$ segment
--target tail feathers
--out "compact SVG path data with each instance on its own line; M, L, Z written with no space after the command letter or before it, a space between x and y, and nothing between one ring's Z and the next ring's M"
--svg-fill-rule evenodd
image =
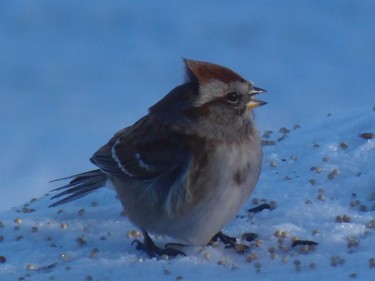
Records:
M104 186L108 177L98 169L87 172L63 178L58 179L51 182L53 182L73 178L73 180L66 184L51 191L57 191L64 190L50 198L55 199L66 195L70 195L50 205L49 207L54 207L73 201L86 195Z

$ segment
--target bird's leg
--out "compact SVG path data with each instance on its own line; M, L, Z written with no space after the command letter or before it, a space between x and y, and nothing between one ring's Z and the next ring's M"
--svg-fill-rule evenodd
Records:
M220 231L212 237L210 243L209 241L209 245L218 240L219 240L225 244L225 248L234 248L236 252L241 253L243 253L249 249L249 246L246 245L241 243L238 243L236 238L235 237L231 237L227 235Z
M227 235L226 235L221 231L220 231L212 237L210 242L208 243L211 244L219 240L225 244L227 248L228 247L235 247L233 246L237 243L237 239L235 237L231 237Z
M157 256L165 255L170 256L174 256L181 255L185 256L187 255L183 252L179 250L171 248L164 248L164 249L157 247L151 238L146 231L142 231L144 236L144 240L142 244L142 242L138 240L134 240L132 244L136 243L136 248L137 250L141 250L146 252L150 258L153 258Z

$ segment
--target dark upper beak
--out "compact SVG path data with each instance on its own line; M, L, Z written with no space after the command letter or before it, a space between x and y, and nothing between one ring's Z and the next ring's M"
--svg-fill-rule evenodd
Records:
M254 86L250 92L250 95L255 95L267 92L268 91L261 88L255 87Z
M257 107L267 104L266 102L252 98L247 104L247 108L251 110ZM253 87L250 92L250 96L252 97L259 94L267 92L267 91L261 88L255 87Z

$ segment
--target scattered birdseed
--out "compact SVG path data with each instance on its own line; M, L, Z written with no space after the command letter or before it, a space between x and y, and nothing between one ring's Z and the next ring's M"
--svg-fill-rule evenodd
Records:
M163 270L163 274L166 275L170 275L171 273L169 270L164 268Z
M35 209L30 208L26 207L23 207L22 212L24 213L28 213L35 212Z
M253 241L257 238L258 238L258 234L249 232L250 233L245 233L240 237L244 240L248 242L252 242Z
M138 230L132 230L128 232L127 235L128 238L142 238L143 236L142 232L141 232Z
M333 169L327 176L327 178L331 180L334 179L338 174L339 176L339 171L337 169Z
M241 243L235 243L234 246L235 252L239 254L242 254L249 250L249 246L246 245Z
M360 240L357 239L353 237L347 237L347 248L351 249L355 248L359 246Z
M315 184L316 186L316 180L315 179L311 179L307 182L314 186Z
M350 206L352 207L356 207L357 206L361 203L360 200L354 200L350 202Z
M254 241L256 242L254 243L255 247L259 247L258 248L262 246L263 242L262 240L258 239Z
M316 269L317 266L316 263L312 262L309 264L309 268L312 269Z
M305 240L293 239L292 246L292 247L301 246L314 246L318 245L318 243L314 241L309 240Z
M211 256L210 253L206 252L203 253L203 258L207 260L210 260Z
M318 194L317 199L321 201L325 201L326 200L326 196L325 195L321 193L322 194Z
M27 270L36 270L37 268L35 265L31 264L27 264L26 267Z
M344 142L342 142L338 145L343 149L347 149L349 147L348 143Z
M276 145L276 142L275 141L263 140L262 141L262 146L272 146Z
M296 155L291 155L290 158L291 160L296 161L298 159Z
M93 248L92 251L91 251L89 256L91 257L89 258L96 258L98 256L99 252L100 251L96 248Z
M270 164L271 167L277 167L277 163L275 161L271 161Z
M323 157L322 160L324 162L328 162L329 160L329 158L327 157Z
M65 223L62 223L60 226L61 229L67 229L68 227L69 226Z
M369 263L369 267L371 268L375 268L375 258L370 258L368 262Z
M159 257L163 260L169 260L169 256L166 254L164 254Z
M250 263L258 259L257 255L254 253L251 254L246 257L246 261Z
M4 256L0 256L0 264L7 262L6 261L6 257Z
M17 218L13 221L18 224L22 224L23 220L21 218Z
M345 263L345 259L342 258L338 256L332 256L331 259L331 266L335 267L343 265Z
M255 213L255 214L260 212L266 209L271 209L271 205L267 203L263 203L265 204L262 204L258 206L247 210L250 213Z
M67 261L69 258L67 254L65 253L61 253L59 256L60 259L64 261Z
M288 231L281 231L281 236L279 237L286 238L290 236L290 235Z
M374 138L374 134L372 133L367 132L365 133L361 133L359 136L364 139L368 139L366 140L372 139Z
M82 246L86 244L88 242L82 237L78 237L74 240L80 245L78 246Z
M91 281L95 279L91 276L91 275L87 275L85 279L87 281Z
M261 272L261 263L257 262L255 263L254 264L255 269L256 267L256 272L259 273Z
M279 129L279 132L285 135L289 133L290 131L290 130L284 127L283 127Z
M358 274L357 276L357 273L353 273L355 272L352 273L348 276L351 278L357 278Z
M91 207L97 207L98 206L98 202L96 201L92 201L90 204Z
M295 267L295 269L298 273L299 272L302 270L301 261L299 260L294 260L293 263Z
M295 124L293 127L294 130L301 129L301 126L299 124Z
M81 209L76 213L80 216L83 216L85 213L85 209Z
M175 281L178 281L184 279L183 276L179 275L178 276L177 275L175 279L177 280Z
M275 209L277 206L277 202L275 201L270 201L269 204L271 208L269 209L271 210Z
M374 201L375 199L375 192L374 192L370 194L367 198L368 201Z
M267 138L271 138L270 137L273 132L274 131L268 130L267 130L263 133L262 138L269 139Z
M322 172L322 168L320 167L312 167L311 170L317 173L321 173Z
M375 228L375 219L373 219L369 221L366 225L367 228L372 228L370 229Z
M362 204L361 206L360 204L359 210L363 212L367 212L368 210L367 206Z
M38 232L39 228L38 230L38 227L34 226L31 228L31 232L34 233Z
M19 236L16 236L15 240L18 241L22 240L23 238L23 236L21 235L17 235Z
M343 223L341 222L347 223L351 222L351 217L347 215L344 214L344 215L341 216L341 215L336 216L336 222Z

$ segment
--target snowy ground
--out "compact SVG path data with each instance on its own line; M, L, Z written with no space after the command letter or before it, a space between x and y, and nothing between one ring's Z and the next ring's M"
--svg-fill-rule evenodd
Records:
M6 259L0 266L0 280L112 280L256 280L332 280L375 280L375 184L374 162L375 158L375 139L364 139L360 134L375 131L374 117L375 111L372 107L366 107L361 110L326 116L315 127L306 127L301 124L264 135L264 166L260 181L255 192L239 214L225 229L226 233L238 237L247 232L259 233L258 240L249 244L251 249L244 253L237 253L220 245L183 249L188 256L169 259L150 259L143 253L137 251L131 243L136 237L135 229L121 213L121 207L113 192L105 189L60 208L46 208L51 202L48 195L2 213L0 217L0 255ZM246 210L265 202L270 203L276 207L272 210L264 210L257 214L249 214ZM320 243L314 247L302 246L290 247L295 238ZM154 237L157 243L162 244L168 241L165 237Z
M375 2L371 0L311 1L290 0L212 1L193 0L183 5L178 1L109 1L5 0L0 2L0 193L0 280L117 280L123 275L135 280L164 279L168 280L227 279L297 280L340 279L375 280L375 268L370 269L369 260L375 258L374 209L375 199L374 140L365 140L357 135L366 132L375 133L374 91L375 87ZM238 217L227 226L226 232L237 237L246 232L257 232L260 240L244 255L221 247L187 248L188 257L169 260L150 260L135 250L127 233L135 228L120 214L121 208L111 191L106 189L61 209L48 209L49 197L39 197L54 187L48 180L92 169L88 159L116 130L129 125L145 114L147 108L182 81L182 57L211 61L227 66L269 91L263 98L269 104L256 110L259 127L263 133L269 128L275 132L268 138L277 144L264 146L264 167L258 187ZM245 211L264 200L276 202L276 209L249 216ZM319 242L315 249L290 248L293 237ZM280 142L276 140L284 135L277 130L284 125L291 131ZM38 198L27 205L15 208L33 197ZM159 237L155 240L162 245L167 239Z

